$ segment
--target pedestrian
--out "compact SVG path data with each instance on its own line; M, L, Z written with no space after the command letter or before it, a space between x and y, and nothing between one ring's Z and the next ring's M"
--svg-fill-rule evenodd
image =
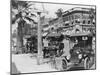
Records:
M46 53L48 53L47 49L48 47L48 43L49 43L47 39L45 38L44 37L43 42L44 47L43 52L44 54L43 55L45 59Z
M28 40L26 43L26 49L27 51L26 52L28 53Z
M66 57L69 62L71 56L70 53L70 40L69 39L65 37L62 42L64 45L63 51L63 55L62 56Z

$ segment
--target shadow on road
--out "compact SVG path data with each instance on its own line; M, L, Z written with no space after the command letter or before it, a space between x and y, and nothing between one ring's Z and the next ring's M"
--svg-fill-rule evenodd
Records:
M11 73L13 75L19 75L20 71L19 72L14 62L12 62Z
M85 70L84 67L73 67L67 70L68 71L74 71L81 70Z

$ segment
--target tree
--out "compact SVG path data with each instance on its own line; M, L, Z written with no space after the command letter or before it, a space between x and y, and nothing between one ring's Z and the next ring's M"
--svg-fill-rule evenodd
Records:
M25 25L27 22L27 21L31 22L30 21L34 23L35 24L37 23L30 17L36 17L36 15L29 10L31 10L33 9L29 7L31 6L34 5L29 2L25 1L11 0L11 13L12 13L14 17L12 17L12 23L13 25L16 21L18 23L17 32L17 40L18 44L17 42L18 49L22 48L21 49L23 48L23 36L24 34L23 29ZM16 10L17 12L18 13L14 13L13 10Z
M63 9L61 8L59 9L58 9L56 13L57 17L61 17L63 12Z

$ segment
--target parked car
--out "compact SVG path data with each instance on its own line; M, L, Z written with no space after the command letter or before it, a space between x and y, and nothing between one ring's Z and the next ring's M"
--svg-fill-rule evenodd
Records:
M56 58L55 59L56 64L55 62L55 64L59 66L56 66L56 69L61 70L68 70L68 69L70 65L70 68L75 66L79 67L77 66L82 67L84 68L82 69L90 69L93 65L95 62L94 60L95 56L94 50L92 48L92 36L85 34L87 35L84 34L83 36L82 34L78 36L77 34L74 34L74 37L73 35L69 37L71 39L69 40L70 42L72 37L73 39L75 39L73 38L78 39L78 43L75 45L74 46L70 51L70 55L71 55L70 59L67 58L67 56L63 56ZM85 37L85 39L82 38Z

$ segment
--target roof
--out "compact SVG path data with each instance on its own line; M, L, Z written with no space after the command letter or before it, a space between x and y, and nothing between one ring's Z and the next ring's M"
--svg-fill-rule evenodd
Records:
M92 36L92 33L88 32L80 32L78 33L72 33L67 36L73 37L76 36Z
M58 20L58 18L55 18L49 21L49 23L50 23L54 22Z
M70 9L64 12L63 15L63 16L67 14L69 14L75 12L80 12L89 13L89 12L91 8L86 8L76 7L71 9Z

